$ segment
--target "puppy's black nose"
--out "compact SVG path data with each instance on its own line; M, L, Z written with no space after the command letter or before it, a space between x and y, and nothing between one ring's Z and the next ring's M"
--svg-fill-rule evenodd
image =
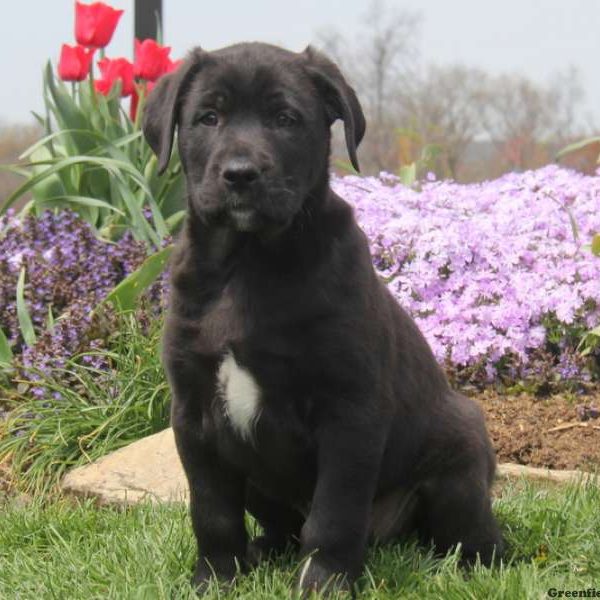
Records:
M222 174L223 178L228 185L234 187L244 187L252 185L259 177L260 175L259 169L250 161L245 159L233 159L228 162L223 170Z

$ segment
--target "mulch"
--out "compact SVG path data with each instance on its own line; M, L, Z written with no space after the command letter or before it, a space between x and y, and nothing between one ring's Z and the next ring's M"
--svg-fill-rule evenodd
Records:
M556 395L542 398L527 394L510 395L502 394L489 390L474 396L485 412L488 430L497 454L498 462L510 462L530 466L557 469L577 469L591 471L600 471L600 390L583 396Z

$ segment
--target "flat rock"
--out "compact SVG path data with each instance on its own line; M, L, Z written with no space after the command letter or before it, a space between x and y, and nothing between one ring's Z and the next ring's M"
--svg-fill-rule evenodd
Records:
M100 504L131 504L143 500L149 500L157 502L187 502L188 496L187 481L177 453L172 429L169 428L124 447L88 465L76 468L67 473L62 482L63 490L77 495L96 498ZM523 478L556 483L585 482L599 483L598 478L589 473L577 471L561 471L506 463L498 466L498 477L502 479Z
M184 472L176 450L173 429L169 428L132 443L105 456L93 463L72 469L64 477L61 484L64 491L81 496L96 498L100 504L130 504L145 500L157 502L168 502L187 501L188 489Z

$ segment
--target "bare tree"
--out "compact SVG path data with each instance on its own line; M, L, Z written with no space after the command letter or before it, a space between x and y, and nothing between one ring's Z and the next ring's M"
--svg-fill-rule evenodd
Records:
M374 0L364 18L363 33L360 37L364 41L359 46L356 68L360 89L364 96L368 107L377 124L382 124L385 119L386 108L390 105L390 97L397 89L400 80L406 79L417 56L416 39L419 32L420 16L413 13L403 12L387 7L382 0Z
M522 75L490 75L477 68L457 65L424 67L419 61L417 50L421 19L418 14L402 11L382 0L373 0L356 35L352 38L335 30L321 31L316 44L337 61L356 89L366 114L368 125L360 156L362 171L374 173L384 170L395 172L403 165L418 160L423 151L434 146L442 149L433 166L438 175L467 180L495 177L509 169L534 168L553 160L555 151L585 131L580 127L582 92L577 71L573 68L557 73L547 85L541 85ZM333 156L343 156L343 144L334 129Z
M362 41L357 44L351 43L347 37L334 30L322 31L318 34L316 44L337 62L352 82L361 100L368 122L367 132L361 151L363 171L379 171L396 165L396 132L395 99L403 79L408 78L409 69L417 54L416 47L420 22L420 15L401 11L388 5L382 0L374 0L365 14L362 27L356 37Z
M485 101L482 106L482 120L483 126L496 148L498 156L506 168L515 169L535 168L548 161L552 156L554 151L576 135L578 128L576 119L577 109L583 97L577 71L570 68L567 72L559 73L546 85L540 85L521 75L501 75L489 80Z
M439 165L440 175L456 178L459 166L472 142L481 132L480 106L485 96L486 74L479 69L456 65L449 66L430 66L422 76L414 78L403 87L399 100L402 106L400 114L404 130L412 132L419 143L419 152L424 146L433 144L440 147L443 164Z
M338 31L331 28L325 28L318 31L315 37L315 46L324 53L331 59L335 61L342 71L352 77L354 74L350 68L349 61L354 50L349 47L349 43L345 36ZM356 84L353 80L351 83Z

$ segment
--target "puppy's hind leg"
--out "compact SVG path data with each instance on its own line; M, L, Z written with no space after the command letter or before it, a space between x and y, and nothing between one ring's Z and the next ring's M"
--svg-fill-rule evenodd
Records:
M437 553L443 554L460 543L463 563L471 564L479 557L482 564L489 566L493 560L502 556L504 545L501 533L492 511L487 478L484 474L476 473L442 475L425 483L421 490L422 505L421 520L419 527L419 536L424 543L434 542Z
M263 529L263 534L248 543L248 562L255 565L270 555L283 552L289 544L297 546L304 518L299 512L279 501L268 497L249 482L247 489L246 502L246 509L259 523Z

